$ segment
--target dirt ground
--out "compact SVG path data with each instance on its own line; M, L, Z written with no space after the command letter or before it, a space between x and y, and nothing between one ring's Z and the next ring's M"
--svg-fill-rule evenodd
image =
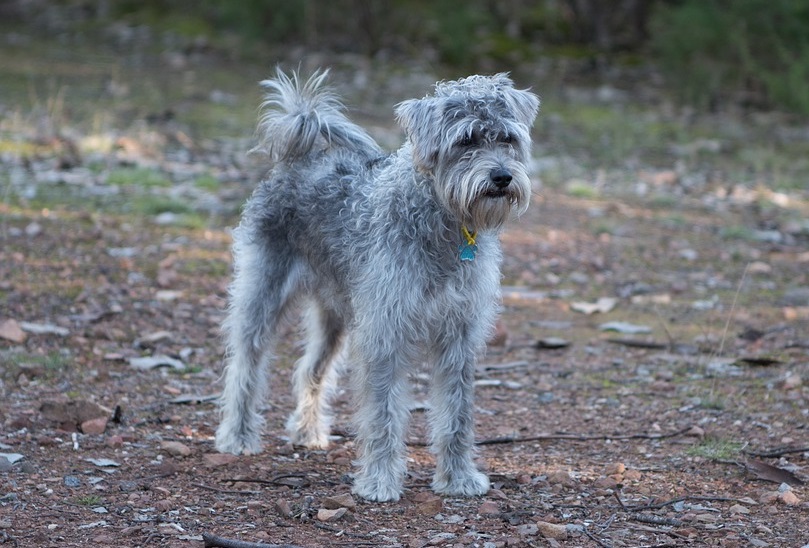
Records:
M234 160L246 151L245 141L192 142L170 122L152 121L149 131L120 131L109 151L84 153L74 133L43 141L39 132L20 136L1 156L6 175L0 213L0 454L0 544L19 547L139 546L196 547L209 535L269 545L328 546L801 547L809 544L809 429L809 208L806 196L718 181L688 193L686 175L640 164L616 177L660 190L653 199L638 193L599 191L599 174L588 192L573 184L539 184L530 210L504 232L503 312L499 328L479 366L476 408L479 461L493 481L488 495L470 499L437 497L429 489L434 460L425 446L426 365L413 373L414 397L405 495L400 502L377 504L351 498L350 394L337 396L334 444L329 451L304 451L284 438L283 421L292 408L288 374L299 353L299 328L292 324L282 337L266 412L265 453L239 457L218 454L212 446L223 354L219 334L230 271L229 230L256 174ZM147 188L173 207L143 209L143 179L157 172L168 178ZM203 165L214 171L215 184L183 183ZM398 136L389 118L383 133L394 144ZM111 183L112 174L135 179Z

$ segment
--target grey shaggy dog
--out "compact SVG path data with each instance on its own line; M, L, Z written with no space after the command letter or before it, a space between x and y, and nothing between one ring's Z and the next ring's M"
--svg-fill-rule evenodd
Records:
M297 406L286 424L293 443L312 448L328 447L331 421L329 401L337 380L337 363L347 362L353 369L357 460L353 492L366 499L386 502L400 499L406 468L405 434L410 408L408 378L415 364L428 360L431 373L429 418L431 447L437 459L432 489L444 495L471 496L487 493L490 481L474 464L473 384L476 360L492 330L498 306L501 254L497 233L510 217L526 210L532 190L526 168L530 152L530 130L540 105L536 95L515 88L507 75L477 76L436 84L434 95L399 103L395 113L408 138L399 151L387 155L363 129L348 120L338 99L323 85L327 73L319 71L306 81L280 72L262 84L268 90L259 126L261 146L271 161L271 170L247 203L233 243L235 270L225 328L228 351L216 447L223 452L252 454L261 451L262 406L276 327L295 302L304 302L308 342L292 379Z

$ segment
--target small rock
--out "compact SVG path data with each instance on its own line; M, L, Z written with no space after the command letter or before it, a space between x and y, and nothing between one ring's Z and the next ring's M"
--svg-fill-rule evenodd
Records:
M633 469L628 469L624 474L624 481L640 481L642 477L641 471Z
M780 493L776 491L767 492L760 496L759 502L763 504L771 504L777 501L779 498Z
M547 478L548 482L552 485L554 484L558 484L568 488L575 487L576 483L575 479L572 477L568 471L556 471L549 474Z
M422 515L432 516L439 513L443 510L443 499L436 496L434 496L424 501L419 503L416 507L417 512Z
M448 532L439 533L429 538L427 542L427 546L435 546L439 545L444 544L456 538L457 536L456 534Z
M785 491L779 494L778 499L783 503L789 506L794 506L800 504L801 500L790 490L789 491Z
M343 493L332 497L328 497L323 500L323 506L327 509L338 509L343 507L353 511L356 507L356 502L350 493Z
M88 420L81 423L80 428L81 432L87 435L100 435L105 432L108 421L107 417L100 417Z
M483 515L496 515L500 514L500 510L499 506L496 502L490 501L485 501L479 506L478 510L478 514Z
M523 524L516 528L517 533L521 536L533 536L537 534L539 530L538 526L535 524Z
M8 319L0 323L0 338L5 339L18 344L25 342L27 335L21 328L18 322L12 319Z
M688 436L700 438L704 438L705 434L705 430L698 426L694 425L684 435Z
M597 488L602 489L612 489L616 488L619 482L615 478L608 476L602 476L595 481L593 485Z
M191 453L191 449L186 445L180 442L172 441L163 441L160 445L161 449L173 456L184 457L188 457Z
M532 478L530 474L525 473L521 473L516 476L515 480L517 484L522 485L527 485L531 483L532 482Z
M79 477L72 475L67 475L63 477L63 482L66 487L75 488L81 486L81 481Z
M791 390L796 389L801 387L803 383L801 375L797 374L790 374L783 380L783 388L786 390Z
M322 522L331 522L336 521L340 519L345 515L348 510L347 508L330 509L324 508L320 508L317 513L317 519Z
M293 516L293 511L289 501L282 499L276 501L275 506L276 509L281 516L285 518L289 518Z
M732 514L749 514L750 510L746 507L742 505L738 504L734 504L729 508L729 512Z
M230 464L240 459L237 455L221 453L208 453L203 456L203 462L206 467L212 468L216 468Z
M563 540L567 538L568 534L567 529L565 525L555 524L542 521L538 521L536 524L540 533L547 538L559 540Z
M624 474L626 471L626 467L623 463L617 462L619 463L611 463L605 466L604 474L607 476L611 476L617 474Z

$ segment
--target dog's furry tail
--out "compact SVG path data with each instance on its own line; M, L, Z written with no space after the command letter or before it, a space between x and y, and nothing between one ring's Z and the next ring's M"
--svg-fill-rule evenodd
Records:
M297 72L288 75L278 68L275 78L262 81L261 85L267 90L258 127L259 145L253 150L266 153L273 163L296 161L309 154L317 145L324 148L341 147L372 157L380 154L381 150L373 138L344 115L345 108L337 97L324 84L329 71L316 71L306 81L302 81Z

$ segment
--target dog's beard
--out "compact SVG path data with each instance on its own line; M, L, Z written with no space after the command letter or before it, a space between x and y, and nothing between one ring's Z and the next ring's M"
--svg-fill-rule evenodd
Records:
M530 199L530 180L524 165L511 159L505 162L494 159L473 159L469 161L461 161L444 170L436 170L436 184L439 195L449 209L457 214L463 224L471 230L498 229L513 216L517 216L527 209ZM504 168L512 174L512 180L507 187L499 190L489 177L494 169Z

